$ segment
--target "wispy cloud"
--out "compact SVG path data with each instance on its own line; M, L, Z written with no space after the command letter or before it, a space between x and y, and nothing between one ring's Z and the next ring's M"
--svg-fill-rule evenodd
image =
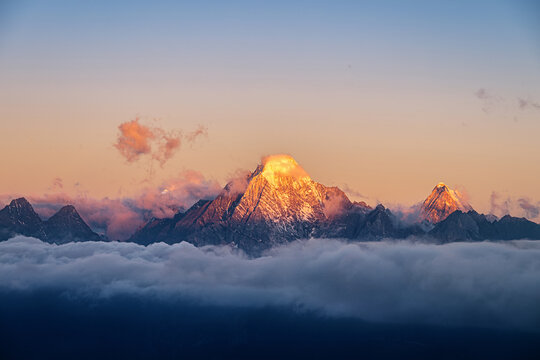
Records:
M343 184L339 186L346 194L356 198L367 199L368 199L368 197L364 195L364 194L353 188L348 185L349 184L344 183Z
M531 110L536 111L540 110L540 103L529 98L517 97L516 102L507 102L504 97L502 97L485 88L480 88L473 94L481 103L483 112L487 114L492 114L496 113L505 117L513 119L514 122L517 122L519 117L519 112L523 112Z
M491 92L484 88L480 88L474 93L476 97L476 98L480 100L482 104L482 110L486 113L491 113L497 105L498 106L502 101L503 103L504 99L498 96L491 93Z
M58 177L53 180L52 185L50 189L53 190L60 190L64 187L62 178Z
M166 132L160 129L154 129L154 133L156 134L157 142L157 150L154 151L152 155L153 159L157 160L160 164L162 166L170 159L175 155L176 151L180 149L181 143L181 133L172 131Z
M540 203L534 204L528 199L526 198L519 198L518 201L519 206L524 210L527 218L529 218L533 219L539 216L540 212Z
M526 197L514 198L510 196L506 196L498 192L493 191L490 198L490 212L495 215L500 217L506 215L524 217L535 221L539 219L540 211L540 202L536 202Z
M536 110L540 110L540 103L535 102L531 100L527 100L522 98L518 98L518 103L519 109L524 110L531 109Z
M490 212L495 215L500 216L506 215L510 213L511 200L508 196L505 200L501 194L493 190L490 197Z
M193 142L198 139L197 138L201 137L205 137L208 136L208 129L206 126L200 125L194 131L187 133L185 137L188 142Z

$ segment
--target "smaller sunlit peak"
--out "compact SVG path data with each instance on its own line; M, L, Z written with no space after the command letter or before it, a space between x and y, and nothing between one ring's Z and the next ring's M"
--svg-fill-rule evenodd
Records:
M295 160L292 156L285 154L280 154L276 155L265 156L262 160L263 167L262 174L265 178L271 182L274 182L276 177L283 176L289 176L298 179L306 180L310 180L309 175L305 171Z

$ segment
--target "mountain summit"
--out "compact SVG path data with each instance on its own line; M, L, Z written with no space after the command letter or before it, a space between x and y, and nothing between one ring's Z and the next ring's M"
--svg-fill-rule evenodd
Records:
M309 222L325 220L340 212L344 208L350 207L351 203L345 194L336 187L327 187L312 180L297 162L290 155L273 155L263 159L263 165L258 167L250 176L245 190L231 214L231 219L238 222L247 223L263 221L270 223L288 224L305 221ZM230 196L226 191L219 196Z
M289 155L272 155L262 159L262 163L248 176L229 182L214 200L200 201L184 213L179 213L172 219L153 220L132 236L132 241L144 244L159 241L170 242L187 241L198 245L232 243L244 249L268 248L266 247L300 238L308 238L312 236L323 236L330 230L335 234L344 236L347 225L351 218L358 219L372 209L363 203L352 203L342 190L336 187L328 187L313 181L304 169ZM326 226L332 223L336 226Z
M11 201L9 205L8 205L0 211L0 240L5 240L17 234L21 234L27 236L45 237L45 233L43 228L42 221L29 202L24 198L18 198Z
M66 205L44 223L45 229L49 239L57 244L61 244L73 241L97 241L101 240L100 236L93 232L80 216L74 206L70 205Z
M426 198L421 207L421 218L434 224L446 219L450 214L457 210L464 212L467 212L473 210L461 193L456 190L452 190L448 186L441 182L442 183L437 184L430 195Z

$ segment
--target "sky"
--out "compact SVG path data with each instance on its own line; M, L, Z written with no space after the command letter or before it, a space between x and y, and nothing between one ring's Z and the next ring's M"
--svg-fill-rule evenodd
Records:
M489 213L495 199L517 202L521 197L538 204L540 198L540 5L535 1L271 1L219 1L93 2L4 0L0 2L0 165L0 194L37 195L58 192L102 198L136 196L149 186L157 187L182 174L194 173L203 184L223 184L241 169L253 170L265 154L290 153L315 181L344 188L353 200L410 205L422 201L439 181L466 192L474 209ZM149 130L152 153L139 146L137 153L122 151L122 133L135 121Z

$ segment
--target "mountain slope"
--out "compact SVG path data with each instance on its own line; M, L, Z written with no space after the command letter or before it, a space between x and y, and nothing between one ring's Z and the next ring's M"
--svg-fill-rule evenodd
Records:
M73 241L97 241L101 240L100 236L92 231L88 225L84 221L76 210L71 204L63 207L55 214L46 221L44 223L44 228L48 241L58 244L61 244Z
M46 235L44 231L42 221L29 202L24 198L19 198L11 201L4 209L0 210L0 240L5 240L17 234L28 236L34 236L40 238L46 238Z
M435 187L430 195L426 198L421 207L420 214L422 219L435 224L447 218L451 214L457 210L465 212L471 211L473 209L467 202L461 193L456 190L451 189L443 183L439 183Z
M437 224L429 233L429 235L445 242L464 241L499 240L527 239L536 240L540 240L540 225L528 220L524 218L518 218L507 215L499 220L491 221L486 215L480 214L474 211L464 212L457 210L445 219Z

